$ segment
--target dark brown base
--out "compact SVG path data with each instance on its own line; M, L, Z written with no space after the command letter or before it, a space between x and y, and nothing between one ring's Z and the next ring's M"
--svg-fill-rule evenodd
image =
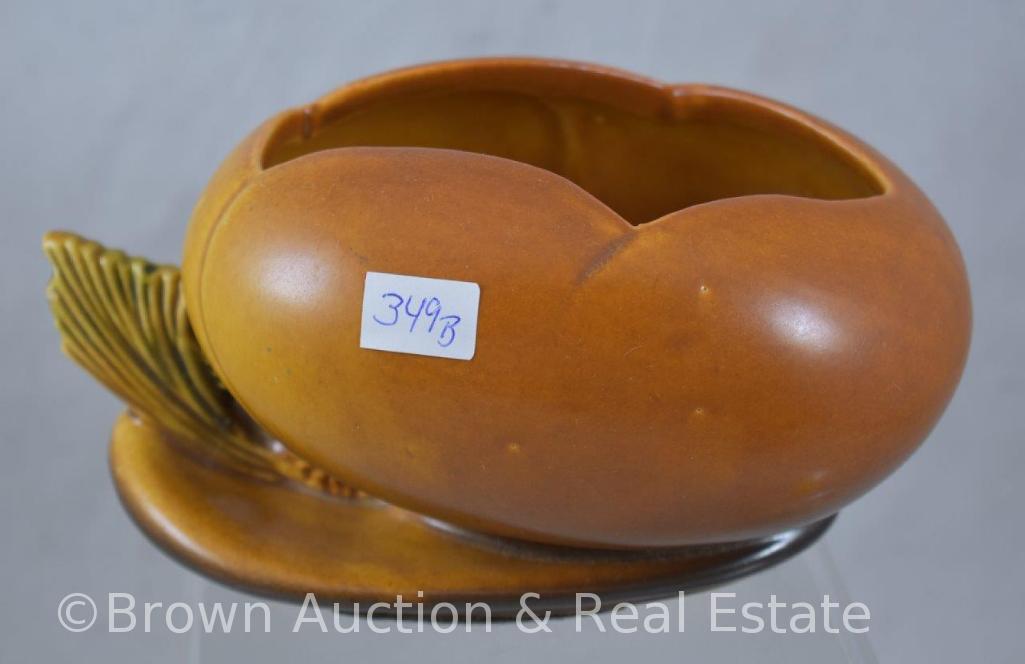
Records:
M539 593L529 604L534 611L573 612L577 593L596 593L606 608L616 601L643 601L709 587L770 567L800 552L824 533L834 517L760 540L647 551L605 551L540 545L483 536L444 527L416 514L374 499L329 497L289 483L269 484L199 463L178 452L158 430L123 413L115 425L111 450L111 467L122 502L143 531L170 555L216 580L251 592L300 600L308 591L316 594L319 602L336 601L349 609L364 611L374 602L394 603L400 594L405 602L450 602L461 610L467 602L487 602L496 618L516 615L522 593Z

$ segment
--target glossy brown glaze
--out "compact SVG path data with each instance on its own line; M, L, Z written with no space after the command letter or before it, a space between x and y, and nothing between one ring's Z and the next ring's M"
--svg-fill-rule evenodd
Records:
M760 97L709 86L668 86L598 67L551 61L489 60L424 66L360 82L267 122L240 145L214 177L191 221L183 267L187 302L200 343L229 390L255 419L302 458L388 501L471 529L532 540L610 547L670 546L764 536L829 515L880 481L914 450L940 416L960 376L971 330L968 286L957 246L933 206L899 170L863 143L812 116ZM482 289L476 355L467 362L360 349L359 332L363 282L367 271L473 281Z

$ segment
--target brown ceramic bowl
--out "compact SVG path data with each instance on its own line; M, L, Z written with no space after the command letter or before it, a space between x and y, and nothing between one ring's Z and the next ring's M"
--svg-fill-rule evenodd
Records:
M384 512L367 502L338 503L251 482L290 478L337 494L340 480L396 505L472 531L547 544L619 549L665 547L761 538L822 520L878 483L916 448L938 420L959 379L970 339L970 298L958 246L932 204L900 170L862 142L811 115L754 95L705 85L666 85L602 67L549 60L491 59L420 66L364 80L267 121L240 144L216 173L193 214L180 275L64 234L49 235L45 247L56 268L50 294L67 352L132 405L146 422L119 421L113 463L122 496L148 533L193 562L250 586L301 591L314 564L296 564L346 548L345 565L317 577L327 588L365 568L364 557L406 536L442 551L462 551L484 570L460 581L472 591L506 564L477 559L474 547L419 530L405 512ZM480 286L475 351L469 361L361 348L364 285L368 271L468 282ZM377 592L422 576L416 560L402 553L368 585ZM258 565L252 562L251 534L292 533ZM161 479L171 459L180 478L196 477L190 494ZM283 447L268 443L234 409L232 398ZM528 577L509 572L508 588L523 586ZM608 572L607 583L624 582L619 567ZM236 474L210 471L217 459ZM587 574L570 555L570 571ZM338 592L359 595L358 583Z
M755 537L821 519L876 485L918 446L942 412L959 380L970 337L970 299L963 263L949 229L921 191L893 164L854 137L804 112L751 94L705 85L666 85L603 67L548 60L492 59L414 67L359 82L270 119L241 143L217 172L196 208L188 234L183 270L185 292L199 340L220 377L247 412L298 456L388 501L470 529L537 541L608 547L668 546ZM368 271L476 282L481 290L476 355L465 361L362 349L359 340L363 284Z

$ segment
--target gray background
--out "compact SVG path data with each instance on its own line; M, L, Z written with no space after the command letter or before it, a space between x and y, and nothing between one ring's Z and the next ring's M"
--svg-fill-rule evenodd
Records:
M566 661L714 659L714 655L775 661L881 660L906 662L1017 661L1025 603L1022 566L1023 392L1025 185L1025 4L1008 2L511 2L161 3L25 2L0 5L0 433L3 447L0 468L0 661L209 661L239 658L282 661L293 654L350 659L397 658L518 661L531 656ZM43 230L61 226L155 259L177 262L189 209L221 157L258 122L283 107L300 104L355 77L426 60L485 54L529 54L598 61L671 81L705 81L745 88L793 103L847 128L888 154L931 195L960 242L972 279L976 318L972 354L960 389L936 430L909 463L865 498L845 510L823 545L788 565L731 588L756 600L771 591L810 600L826 591L866 602L874 612L869 638L846 643L797 637L716 640L696 628L672 636L582 634L530 637L507 628L473 638L364 636L324 640L284 634L266 637L205 639L159 632L148 635L67 634L56 624L56 603L68 592L132 592L143 602L238 597L175 565L144 540L121 511L108 478L104 446L119 404L60 354L42 292L49 273L38 247Z

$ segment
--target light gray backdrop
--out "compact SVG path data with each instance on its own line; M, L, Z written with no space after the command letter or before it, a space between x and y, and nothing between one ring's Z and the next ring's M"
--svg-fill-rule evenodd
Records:
M1022 370L1025 191L1025 4L1012 2L563 2L369 2L124 3L7 1L0 5L0 425L3 440L0 461L0 661L213 661L213 656L281 660L308 647L302 636L206 641L193 635L67 634L56 623L57 602L68 592L132 592L142 601L236 597L183 569L154 549L121 512L107 474L105 447L119 404L61 355L42 292L49 273L38 246L43 230L62 226L158 260L177 262L190 207L221 157L263 118L284 107L299 104L355 77L421 61L483 54L528 54L598 61L671 81L705 81L745 88L793 103L847 128L888 154L932 196L960 242L972 277L976 319L972 356L954 402L922 449L883 485L845 511L823 545L789 567L732 587L752 599L797 588L830 556L836 566L800 593L841 592L872 607L870 639L841 647L796 637L718 641L705 635L529 637L507 629L476 638L337 636L322 653L345 659L397 658L518 661L526 656L571 661L677 661L747 653L768 661L872 658L903 662L1017 661L1025 603L1022 585L1025 375Z

